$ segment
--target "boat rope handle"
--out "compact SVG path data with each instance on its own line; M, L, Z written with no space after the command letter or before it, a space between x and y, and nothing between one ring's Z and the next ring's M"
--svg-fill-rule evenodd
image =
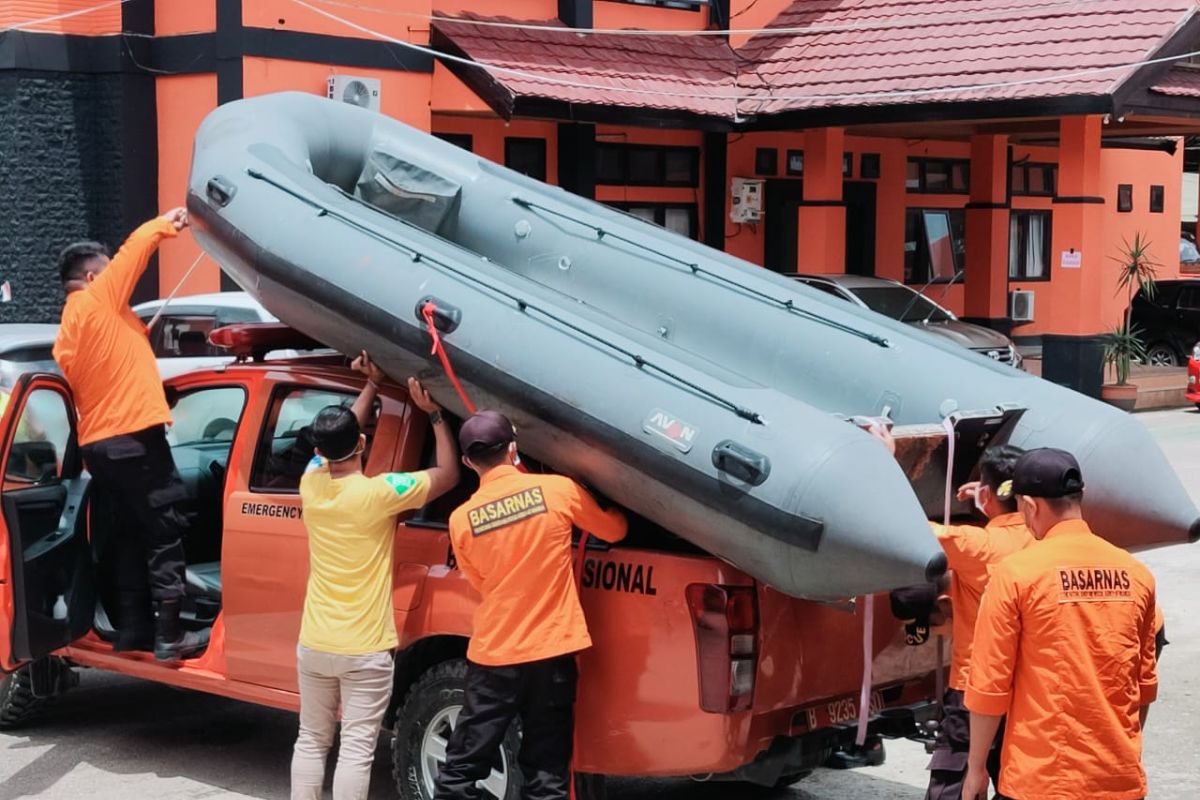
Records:
M473 283L513 302L522 313L537 312L547 319L630 360L637 369L656 374L688 389L754 424L765 424L761 414L724 397L659 365L639 354L626 349L523 298L442 261L424 254L365 225L352 217L330 208L253 168L247 168L246 172L252 178L265 182L317 210L319 215L333 218L383 243L407 253L414 262L426 262L453 274L465 281ZM401 219L387 215L391 219L411 227L417 227ZM384 213L356 198L350 198L380 213Z
M523 208L542 211L590 229L595 233L598 241L607 238L616 240L647 251L664 259L672 261L689 269L693 275L702 275L732 286L762 301L781 307L787 311L821 324L866 340L882 347L891 347L888 339L836 321L806 309L798 307L791 299L781 299L743 284L714 271L703 268L698 263L677 257L596 225L584 221L564 212L515 196L511 202Z
M422 313L432 340L432 346L431 355L437 355L447 376L467 411L471 414L475 414L478 410L465 391L446 352L435 323L434 318L437 308L433 301L427 301L422 308Z

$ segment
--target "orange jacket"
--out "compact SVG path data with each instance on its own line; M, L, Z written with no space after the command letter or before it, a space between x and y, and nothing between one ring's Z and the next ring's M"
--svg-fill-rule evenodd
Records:
M995 566L1004 558L1024 548L1034 541L1020 513L1000 515L989 521L985 527L932 525L946 554L951 575L950 599L953 611L952 634L952 649L949 688L963 691L967 688L973 638L981 599Z
M79 413L79 441L82 445L172 422L156 360L148 339L148 330L129 307L130 297L149 260L162 238L176 236L174 225L160 218L147 222L134 231L108 265L87 288L71 292L66 299L53 354L71 388Z
M584 650L592 645L572 575L571 537L574 526L612 543L623 538L627 527L623 515L616 509L605 511L575 482L562 476L525 474L510 466L501 466L484 473L479 490L450 516L450 537L460 570L483 597L474 617L473 632L467 655L475 664L498 666L531 662Z
M1084 521L1068 521L1055 526L1042 540L1007 558L996 569L985 593L978 618L966 704L971 711L991 715L1008 714L999 791L1016 800L1132 800L1146 796L1147 787L1141 761L1140 707L1156 698L1154 579L1147 569L1129 554L1095 536Z

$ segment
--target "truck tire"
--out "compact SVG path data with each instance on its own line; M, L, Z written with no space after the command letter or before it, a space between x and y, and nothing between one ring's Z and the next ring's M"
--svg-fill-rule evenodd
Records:
M0 677L0 730L12 729L30 722L43 710L49 699L35 696L32 687L32 678L29 665L14 672Z
M454 659L436 665L425 672L411 686L397 715L393 730L393 776L399 797L403 800L431 800L437 765L444 761L444 748L463 702L467 664L466 659ZM520 741L519 732L515 724L509 731L501 748L501 770L494 770L483 787L486 800L520 800L522 782L516 756Z

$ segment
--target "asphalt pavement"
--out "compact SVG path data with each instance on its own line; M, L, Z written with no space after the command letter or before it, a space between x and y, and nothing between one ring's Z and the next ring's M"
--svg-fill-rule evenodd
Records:
M292 714L103 673L85 671L79 687L59 699L34 727L0 735L0 800L32 797L52 799L125 800L150 797L159 800L282 800L288 797L288 766L297 723ZM1170 642L1160 665L1161 695L1152 709L1146 735L1145 758L1153 800L1192 800L1200 796L1200 771L1196 767L1200 726L1200 680L1193 665L1200 662L1200 606L1194 586L1200 567L1199 545L1166 548L1141 555L1156 575ZM616 780L610 787L610 800L920 800L924 794L926 757L921 747L905 741L887 744L888 760L882 767L842 772L822 770L791 788L772 793L733 790L732 786L688 781ZM1191 409L1142 414L1138 416L1152 431L1193 496L1200 504L1200 412ZM393 798L387 742L381 742L371 794L372 800Z

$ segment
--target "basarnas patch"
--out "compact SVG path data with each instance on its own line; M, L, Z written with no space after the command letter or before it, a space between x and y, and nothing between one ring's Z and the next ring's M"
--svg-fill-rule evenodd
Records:
M544 497L541 486L535 486L512 495L489 502L468 511L468 517L473 536L478 536L547 512Z

